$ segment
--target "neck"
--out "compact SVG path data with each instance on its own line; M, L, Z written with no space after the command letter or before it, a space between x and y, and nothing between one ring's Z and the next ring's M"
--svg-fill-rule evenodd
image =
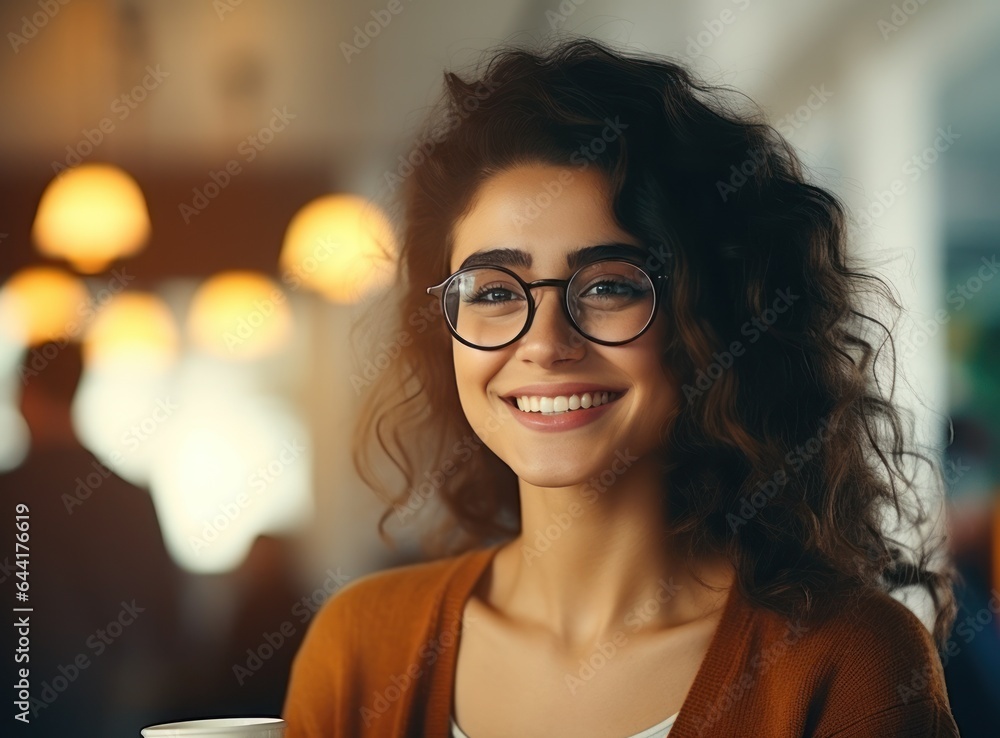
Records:
M497 554L503 572L492 589L508 615L548 629L568 647L606 640L620 630L629 634L656 631L695 620L720 607L727 592L711 591L693 577L697 573L711 585L727 587L732 583L732 568L718 558L711 561L688 561L665 531L661 472L658 459L650 455L628 466L628 471L605 484L598 479L565 488L542 488L520 481L522 534Z

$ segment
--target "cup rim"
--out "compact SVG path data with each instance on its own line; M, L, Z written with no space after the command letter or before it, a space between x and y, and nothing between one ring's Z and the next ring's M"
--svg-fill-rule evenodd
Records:
M199 734L214 735L212 734L224 735L233 728L244 728L247 732L264 734L277 728L283 728L287 726L283 719L272 717L229 717L221 718L200 719L152 725L142 729L140 734L146 738L162 738L179 737L193 735L195 730Z

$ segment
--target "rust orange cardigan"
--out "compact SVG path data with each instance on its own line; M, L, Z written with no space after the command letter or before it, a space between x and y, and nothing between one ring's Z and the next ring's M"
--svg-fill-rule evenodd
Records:
M819 625L806 626L750 604L732 588L717 629L669 738L722 737L761 738L938 738L958 736L945 689L942 665L926 627L907 607L888 595L874 594ZM461 621L466 600L502 543L453 557L381 571L353 581L334 594L315 617L294 660L283 712L289 738L448 737L458 640L464 625Z

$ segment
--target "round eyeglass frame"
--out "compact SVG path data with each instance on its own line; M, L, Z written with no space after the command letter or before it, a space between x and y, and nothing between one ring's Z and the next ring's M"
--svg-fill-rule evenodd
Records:
M502 349L514 343L524 336L531 327L536 310L536 306L531 289L538 287L551 286L562 288L562 297L561 304L564 315L575 330L590 341L601 345L614 346L627 344L637 339L646 332L655 319L663 285L668 275L651 272L640 265L626 259L612 258L586 263L578 269L567 279L544 279L527 282L509 268L493 265L476 265L463 268L450 275L439 284L426 288L427 294L440 298L442 313L449 331L459 342L476 349L490 351ZM569 306L568 287L582 271L597 263L624 263L640 271L649 281L652 286L653 303L649 318L641 330L633 337L622 341L607 341L590 336L580 327L572 316ZM471 342L459 335L449 316L445 300L445 295L453 280L465 273L482 269L490 269L500 271L512 277L522 288L528 304L528 313L523 327L514 338L502 344L486 347Z

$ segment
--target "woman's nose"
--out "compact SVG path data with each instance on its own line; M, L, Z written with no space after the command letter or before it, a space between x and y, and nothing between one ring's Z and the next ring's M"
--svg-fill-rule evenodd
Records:
M584 354L587 341L574 327L569 321L560 302L562 296L556 287L536 287L533 294L535 302L535 310L532 322L527 331L517 343L516 357L546 365L562 360L581 358Z

